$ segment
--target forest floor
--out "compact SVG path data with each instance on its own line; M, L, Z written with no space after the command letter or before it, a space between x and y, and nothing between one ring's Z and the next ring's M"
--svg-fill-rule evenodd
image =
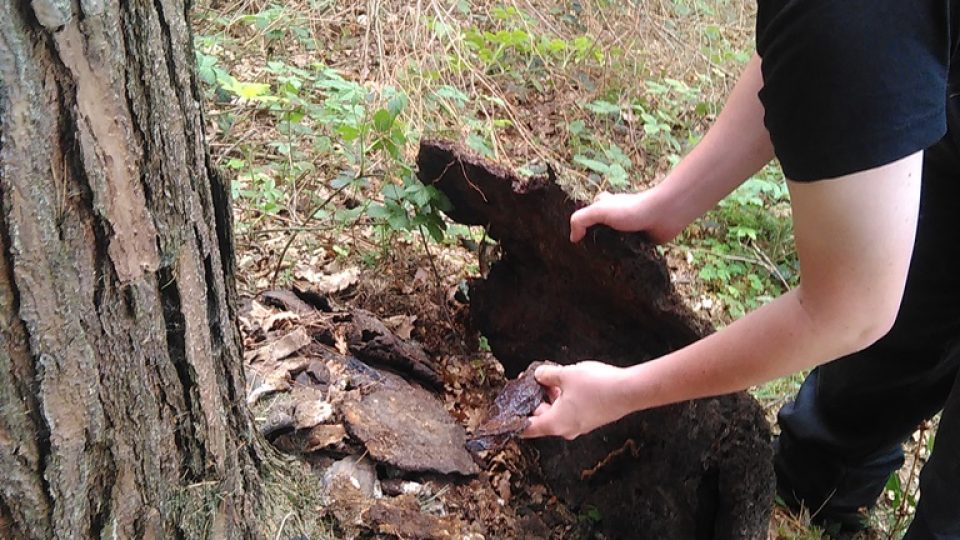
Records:
M212 159L232 178L240 292L249 299L267 290L300 287L328 289L345 306L367 309L389 323L393 331L415 339L449 371L463 375L460 383L446 387L448 409L468 426L504 379L482 336L475 340L463 331L463 310L456 298L466 278L484 273L497 250L480 229L451 224L443 217L444 197L415 180L414 157L422 136L460 140L476 152L527 175L553 169L571 196L588 201L600 191L638 190L655 183L696 142L710 124L752 50L754 1L654 0L635 2L612 0L364 0L356 2L325 0L201 0L194 10L198 72L204 88ZM792 241L788 194L778 167L770 165L664 248L675 286L692 309L719 327L796 285L797 261ZM916 474L932 444L931 429L916 432L904 470L893 476L872 521L876 538L899 538L916 503ZM777 507L768 538L813 539L830 537L810 524L808 515L795 516ZM498 497L536 499L541 493L515 494L518 453L506 457L481 490ZM775 412L795 393L803 376L795 375L751 390L775 425ZM283 310L259 313L263 323ZM561 516L575 526L584 516ZM269 324L291 324L280 314ZM260 342L247 336L251 349Z

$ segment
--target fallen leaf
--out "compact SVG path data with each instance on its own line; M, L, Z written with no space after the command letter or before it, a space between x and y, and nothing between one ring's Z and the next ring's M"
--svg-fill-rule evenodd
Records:
M417 316L404 315L397 315L384 319L383 321L388 328L397 336L404 340L409 340L411 336L411 333L414 328L414 324L417 319Z
M246 314L247 319L258 324L262 327L268 318L273 315L274 311L256 300L252 300L250 309Z
M421 266L415 273L413 280L414 284L424 284L429 282L430 276L430 272Z
M505 503L509 503L512 495L510 483L511 475L510 470L506 470L497 478L496 485L496 489L500 498L504 500Z
M323 423L332 417L333 413L333 408L331 404L321 399L311 400L312 401L301 402L296 405L294 412L294 416L295 424L297 429L308 429Z
M276 313L267 318L262 327L263 327L264 331L270 331L280 326L278 323L289 321L294 322L301 320L298 314L286 311Z
M341 292L357 284L359 280L360 272L358 268L351 268L332 274L325 274L305 266L297 266L294 271L294 276L295 280L302 282L308 286L301 288L308 289L321 294L333 294Z
M271 361L248 367L248 375L250 382L248 386L252 388L248 394L247 401L248 405L252 405L266 395L276 392L290 390L292 382L291 372L302 370L309 360L305 358L287 359L282 362Z
M362 514L363 523L373 531L402 538L444 539L461 538L461 530L463 526L459 517L450 515L440 516L424 513L419 510L419 505L413 495L407 495L390 499L378 501ZM402 502L405 497L412 503L409 508L402 506Z
M547 490L545 486L541 484L536 484L527 488L527 492L529 496L532 503L536 505L542 504L548 494Z
M267 374L262 378L262 382L250 391L247 398L247 404L252 406L263 397L274 392L289 390L290 386L290 377L288 372L284 372L277 370Z
M336 349L341 355L346 356L349 354L349 348L345 334L342 328L337 328L334 333L334 344Z
M345 439L347 435L346 431L343 425L339 424L334 424L330 425L316 425L311 429L307 439L307 443L304 448L304 452L314 452L339 443Z
M253 351L248 351L245 355L245 360L251 364L268 361L277 361L287 357L297 352L311 342L312 339L304 327L299 327L281 338L273 341Z
M371 499L376 496L378 480L375 463L365 455L358 456L348 456L336 462L324 472L321 482L324 489L333 495L344 488L357 490L367 498Z

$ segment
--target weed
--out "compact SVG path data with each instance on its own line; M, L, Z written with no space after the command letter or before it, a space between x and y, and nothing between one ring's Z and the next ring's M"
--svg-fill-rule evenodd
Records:
M789 196L779 169L774 166L769 166L741 186L681 236L680 243L687 252L691 263L699 268L698 277L714 291L730 318L737 318L780 295L797 284L799 267L792 238L792 222L789 211Z
M420 182L406 159L405 150L413 138L409 127L401 118L409 102L405 94L390 86L375 90L345 78L338 71L318 62L303 69L277 60L267 62L261 74L270 82L240 81L219 65L216 57L199 51L198 60L201 67L201 78L211 92L221 92L270 116L280 137L266 144L273 152L267 163L254 165L248 156L229 158L227 167L236 171L233 192L235 198L248 201L263 214L271 215L290 210L289 185L316 171L315 155L339 164L339 170L326 186L335 193L348 192L361 203L331 211L327 207L330 200L314 206L303 218L304 223L319 219L331 218L344 227L352 226L363 218L369 218L388 242L391 232L425 232L436 241L442 240L445 224L440 212L449 208L449 203L439 191ZM272 11L262 17L245 18L260 27ZM440 92L441 96L458 98L449 87Z

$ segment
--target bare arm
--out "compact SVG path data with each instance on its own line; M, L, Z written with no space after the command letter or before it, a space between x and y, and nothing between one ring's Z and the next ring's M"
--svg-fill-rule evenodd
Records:
M538 371L538 380L552 388L553 404L543 406L532 420L526 436L559 435L571 438L637 410L695 398L732 392L799 370L816 366L870 345L888 331L895 319L904 289L916 229L919 203L922 151L891 164L844 177L807 184L790 182L796 241L800 259L802 281L799 287L707 338L658 359L626 369L590 363Z
M763 107L757 95L762 85L759 57L755 55L747 65L718 118L699 144L655 187L643 193L617 195L575 213L571 219L571 240L578 241L592 224L605 223L619 230L645 230L657 243L668 241L771 160L774 154L768 133L763 124Z

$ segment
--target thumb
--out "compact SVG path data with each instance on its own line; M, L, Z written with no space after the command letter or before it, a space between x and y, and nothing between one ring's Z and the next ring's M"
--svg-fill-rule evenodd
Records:
M555 387L561 386L563 366L545 365L537 368L534 375L538 383L544 386Z
M604 199L611 197L613 194L605 190L600 192L595 196L594 201L594 202L598 202L603 200Z
M602 209L594 204L581 209L573 213L570 219L570 238L571 242L578 242L584 237L588 228L595 224L603 222L604 217L604 213Z
M555 435L553 426L551 410L549 409L540 415L528 417L528 426L520 435L521 438L535 438Z

